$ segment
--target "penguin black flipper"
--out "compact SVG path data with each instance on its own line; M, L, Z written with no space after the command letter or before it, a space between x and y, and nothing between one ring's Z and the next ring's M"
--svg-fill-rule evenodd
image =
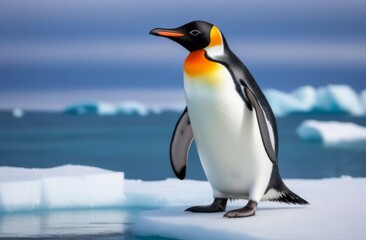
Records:
M182 114L177 123L171 140L170 147L170 159L173 170L175 174L179 179L184 180L186 173L186 167L188 155L189 150L194 137L193 138L193 133L189 117L188 111L186 107Z
M244 92L251 105L253 106L255 110L260 131L262 138L263 143L268 156L273 163L277 165L278 162L276 154L274 150L274 146L272 146L271 138L270 135L265 114L258 100L250 89L246 87L245 89L244 87Z

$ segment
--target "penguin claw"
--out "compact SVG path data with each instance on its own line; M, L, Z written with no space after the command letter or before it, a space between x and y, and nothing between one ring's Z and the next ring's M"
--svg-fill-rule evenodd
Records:
M227 200L228 199L216 198L212 204L207 206L196 206L188 208L184 211L192 212L201 213L208 213L221 212L225 211Z
M230 211L224 214L224 217L231 218L237 218L254 216L257 208L257 203L254 201L250 200L246 206L242 208Z

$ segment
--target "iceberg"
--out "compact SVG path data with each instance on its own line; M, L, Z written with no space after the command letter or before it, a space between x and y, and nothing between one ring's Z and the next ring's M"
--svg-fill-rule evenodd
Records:
M265 94L274 112L278 116L283 116L288 115L294 113L301 113L308 112L312 111L316 102L316 91L313 87L309 86L304 86L289 94L276 90L272 89L263 91Z
M317 98L316 105L313 107L317 110L324 112L337 113L337 112L344 113L348 113L352 115L359 116L364 114L364 109L361 102L360 96L350 87L346 85L330 85L326 87L322 87L317 90Z
M346 85L330 85L316 89L311 86L304 86L290 93L285 93L274 89L265 90L264 92L276 116L284 116L295 113L309 113L313 112L332 113L344 113L356 116L360 116L365 114L366 104L364 98L365 94L360 96L350 87Z
M113 116L118 114L125 115L134 115L145 116L151 113L160 113L162 109L156 108L152 108L150 109L142 103L134 101L124 101L118 104L114 104L103 102L96 102L84 103L74 104L67 107L63 110L64 113L74 115L88 115L109 116Z
M362 207L366 192L361 190L366 186L366 179L355 179L348 177L343 177L336 179L304 180L286 180L286 184L311 202L311 206L300 207L268 202L260 203L255 217L236 219L228 219L223 217L223 213L194 213L184 212L185 208L192 205L171 207L143 212L139 217L133 228L133 232L140 236L156 236L179 239L261 239L361 239L365 236L363 220L366 213L366 208ZM244 206L245 201L235 201L229 205L228 210ZM177 184L175 194L183 194ZM198 187L192 182L191 190ZM204 203L197 200L197 204Z
M125 199L124 190L124 174L121 172L115 172L93 167L85 166L66 165L58 167L46 169L30 169L10 167L0 167L0 212L7 212L31 210L44 209L85 208L120 206Z
M360 94L362 104L364 107L365 110L366 108L366 90L363 90Z
M307 141L319 141L323 142L328 145L348 144L358 142L366 142L366 127L361 126L354 123L346 122L326 121L306 120L301 123L297 130L297 133L300 138Z
M150 110L144 105L141 103L134 101L127 101L120 103L117 107L117 113L128 115L135 114L137 114L141 116L145 116L148 115Z
M64 111L64 113L75 115L79 115L94 114L103 116L114 115L118 112L117 111L116 107L110 104L103 102L92 102L88 103L85 103L75 104L67 107Z
M24 117L24 112L23 110L19 108L16 108L12 110L12 115L16 118L20 118Z

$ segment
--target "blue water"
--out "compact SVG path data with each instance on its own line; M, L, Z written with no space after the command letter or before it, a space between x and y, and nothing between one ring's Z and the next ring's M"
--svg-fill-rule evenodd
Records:
M8 112L0 112L0 165L4 166L48 168L65 164L75 164L95 166L116 171L124 171L126 178L149 180L159 180L174 176L170 166L169 157L169 149L170 139L176 122L179 117L180 113L168 113L143 117L137 116L117 116L101 117L93 115L87 116L75 116L56 113L26 113L24 118L15 118ZM285 178L321 178L338 177L345 175L356 177L366 177L366 162L363 158L366 154L366 146L362 144L335 148L324 147L320 142L303 142L296 136L296 129L304 119L331 120L353 122L366 126L366 118L343 115L296 115L277 119L279 130L279 137L280 143L279 158L281 174ZM195 146L193 146L190 154L187 178L193 179L204 180L205 176L199 162Z
M170 137L180 113L167 113L143 117L137 116L117 116L101 117L93 115L85 116L75 116L56 113L48 113L26 112L24 118L14 118L10 112L0 112L0 166L7 166L47 168L67 164L77 164L94 166L117 171L124 171L126 178L149 180L156 180L174 177L169 160L169 149ZM81 239L152 239L138 237L131 232L131 228L139 213L147 209L135 209L119 208L113 209L44 211L0 215L0 237L9 238ZM295 115L278 119L280 146L279 160L281 173L284 178L300 178L304 179L338 177L345 175L356 177L366 177L366 145L362 144L333 148L325 147L319 142L303 142L296 136L296 129L304 119L331 120L353 122L366 126L366 118L343 115L314 115ZM204 180L205 176L199 162L195 146L193 146L190 156L186 178Z

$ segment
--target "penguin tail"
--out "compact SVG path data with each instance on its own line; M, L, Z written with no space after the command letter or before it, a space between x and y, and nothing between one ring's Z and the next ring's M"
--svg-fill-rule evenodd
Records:
M309 203L304 199L299 196L290 190L283 182L279 174L278 167L278 165L275 165L273 169L271 178L270 183L263 198L263 200L265 200L290 204L301 205L308 205Z

